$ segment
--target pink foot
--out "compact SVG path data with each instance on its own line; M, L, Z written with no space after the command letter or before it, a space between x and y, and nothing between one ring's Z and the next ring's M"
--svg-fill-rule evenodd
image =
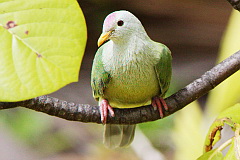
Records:
M159 112L161 118L163 118L164 114L163 116L163 107L167 112L168 108L168 107L164 99L160 97L156 97L158 96L152 98L152 105L156 111L157 108Z
M108 112L110 112L110 114L113 118L115 116L114 112L112 108L109 104L107 100L105 99L103 99L100 104L100 110L101 116L101 120L103 124L106 124L107 120Z

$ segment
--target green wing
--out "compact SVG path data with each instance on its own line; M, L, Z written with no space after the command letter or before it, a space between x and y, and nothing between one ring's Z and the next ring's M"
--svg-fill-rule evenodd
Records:
M155 69L159 83L161 91L160 96L163 97L167 91L169 87L171 79L172 71L172 58L170 50L164 45L162 44L158 44L161 45L161 50L160 52L158 51L160 55L160 57L159 61L155 67Z
M97 100L104 95L104 90L107 86L111 78L110 79L110 74L105 71L104 68L102 60L102 52L104 45L100 47L97 52L94 59L93 64L91 76L91 84L93 95L93 97Z

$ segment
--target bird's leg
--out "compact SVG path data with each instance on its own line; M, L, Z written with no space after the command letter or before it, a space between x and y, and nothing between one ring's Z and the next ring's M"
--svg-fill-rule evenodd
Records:
M108 112L110 112L110 114L113 118L115 116L114 111L106 99L103 99L100 104L100 110L101 116L101 120L103 124L106 124L107 120Z
M163 107L167 112L168 108L168 107L164 99L160 97L156 96L152 98L152 103L151 103L154 108L154 110L158 109L159 113L161 118L163 118L164 114L163 116Z

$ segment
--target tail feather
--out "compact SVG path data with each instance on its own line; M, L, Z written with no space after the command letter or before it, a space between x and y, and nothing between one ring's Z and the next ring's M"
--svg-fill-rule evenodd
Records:
M109 148L110 148L125 147L127 146L133 141L135 130L136 125L120 125L110 124L106 124L104 127L104 144Z

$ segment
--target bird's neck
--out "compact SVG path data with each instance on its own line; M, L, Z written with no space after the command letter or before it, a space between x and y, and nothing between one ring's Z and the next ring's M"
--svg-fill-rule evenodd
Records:
M121 42L109 41L103 52L103 62L105 66L106 71L114 70L114 71L118 70L122 68L127 69L130 67L128 66L138 65L137 63L145 64L148 65L154 62L151 62L152 58L148 58L149 56L153 56L151 54L151 48L153 48L152 44L153 44L151 39L147 36L148 37L131 36L131 38L125 40L125 42Z
M128 56L132 54L136 54L138 53L148 45L145 44L148 44L151 40L145 32L144 34L138 35L132 35L128 37L118 38L120 39L114 40L113 41L112 45L113 51L113 53L121 54L119 55L121 56L127 55Z

